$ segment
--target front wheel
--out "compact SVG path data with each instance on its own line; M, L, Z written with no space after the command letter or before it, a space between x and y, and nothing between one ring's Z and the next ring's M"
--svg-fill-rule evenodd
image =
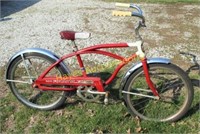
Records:
M128 79L126 83L123 91L122 91L125 102L131 114L136 115L141 118L147 120L157 121L164 122L171 122L176 121L179 119L187 112L191 105L193 97L193 87L191 82L188 76L183 70L176 66L172 64L149 64L148 66L150 77L160 96L159 100L155 97L148 86L146 82L144 73L142 67L133 73Z

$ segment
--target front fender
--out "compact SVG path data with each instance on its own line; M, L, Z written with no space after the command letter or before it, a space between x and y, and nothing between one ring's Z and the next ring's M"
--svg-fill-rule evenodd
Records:
M132 73L133 73L141 67L142 67L142 63L140 62L137 63L132 65L129 69L125 74L122 79L120 85L120 94L123 89L126 83L126 82ZM165 58L151 58L147 59L147 64L153 64L157 63L162 64L167 64L171 63L169 59Z
M59 57L52 52L48 50L40 48L27 48L29 49L25 49L18 52L10 58L10 59L7 65L6 74L5 78L7 79L8 77L8 71L10 68L12 63L15 59L23 54L28 53L37 53L45 55L51 58L56 61L59 60ZM60 64L59 64L64 71L65 69L65 73L69 73L70 72L68 68L67 67L64 62L60 62Z

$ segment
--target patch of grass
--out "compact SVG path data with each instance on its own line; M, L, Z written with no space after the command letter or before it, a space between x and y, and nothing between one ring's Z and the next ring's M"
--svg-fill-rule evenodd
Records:
M200 0L104 0L102 1L113 2L118 2L133 3L138 3L142 2L149 3L173 3L171 4L178 3L191 3L189 4L193 3L196 4L200 4Z
M15 114L14 115L15 119L14 120L15 125L16 123L16 128L19 128L14 130L16 133L23 133L25 129L28 125L30 120L30 117L35 113L33 109L28 108L24 107L22 107L22 109L18 112Z
M198 111L199 105L199 99L200 91L199 87L195 87L195 94L193 103L191 108L187 115L179 121L175 123L158 123L142 120L141 122L136 118L128 114L126 107L121 101L115 101L111 104L106 106L102 104L96 103L83 102L79 100L72 103L67 103L60 109L52 111L41 111L28 108L17 101L17 100L9 90L2 99L1 97L1 102L0 109L1 107L0 116L1 127L0 131L3 133L130 133L135 133L139 132L148 133L160 133L164 132L173 133L199 133L199 115ZM112 92L117 94L118 89L112 89ZM0 74L2 74L3 69L1 69ZM197 78L195 75L190 77ZM6 86L4 82L2 86ZM114 84L111 86L119 86Z

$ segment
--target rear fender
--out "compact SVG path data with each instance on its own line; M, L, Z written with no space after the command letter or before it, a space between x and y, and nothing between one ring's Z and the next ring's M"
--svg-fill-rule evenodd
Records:
M55 60L55 63L58 59L59 61L59 57L52 52L48 50L40 48L27 48L29 49L25 49L18 52L10 58L10 59L7 65L6 74L5 78L8 79L8 72L10 68L13 61L20 56L27 53L37 53L42 54L49 57L54 60ZM62 70L64 70L66 74L70 73L69 69L68 68L63 61L58 64L61 66Z

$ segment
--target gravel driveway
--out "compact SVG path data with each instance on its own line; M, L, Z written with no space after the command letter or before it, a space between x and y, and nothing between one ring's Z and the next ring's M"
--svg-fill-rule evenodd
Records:
M60 40L59 32L63 30L67 30L84 31L92 33L92 37L90 39L77 41L78 45L80 48L88 46L91 44L118 42L130 42L134 40L133 27L137 19L132 17L115 17L111 15L111 12L115 7L114 3L109 3L96 0L77 0L55 0L51 1L47 0L42 0L20 11L11 14L7 16L5 16L3 11L1 15L6 17L0 22L0 52L1 66L5 65L11 56L16 52L22 49L33 47L37 47L49 49L59 55L62 55L71 51L70 45L66 45L66 41ZM147 27L141 32L146 43L145 44L147 50L148 56L152 56L156 57L159 56L173 58L177 57L179 50L192 53L198 57L200 57L200 5L192 5L174 4L170 5L154 4L146 4L140 3L139 5L144 12L147 22ZM10 1L9 4L3 4L1 9L8 10L12 8L17 8L20 4L14 5ZM125 55L127 51L117 50L115 51ZM104 61L105 59L101 57L100 61ZM21 4L23 4L22 0Z

